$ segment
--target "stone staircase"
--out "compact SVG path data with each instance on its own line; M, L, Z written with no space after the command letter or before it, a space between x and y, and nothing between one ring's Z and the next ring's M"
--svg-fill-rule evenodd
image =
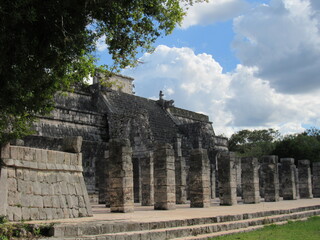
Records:
M289 220L293 220L302 219L317 215L320 215L320 205L303 207L282 210L260 211L260 212L210 217L198 218L192 218L154 222L120 221L103 221L60 224L54 225L51 230L52 237L41 240L60 240L64 239L77 240L142 240L187 239L206 239L222 235L254 230L262 227L266 224L277 223L283 223Z

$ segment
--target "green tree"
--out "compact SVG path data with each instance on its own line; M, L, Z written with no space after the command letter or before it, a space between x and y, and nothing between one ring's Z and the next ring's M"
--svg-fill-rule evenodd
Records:
M113 63L103 68L108 71L134 65L136 61L136 54L140 51L147 51L152 49L152 44L157 38L171 33L177 24L181 23L184 15L183 4L192 4L192 0L55 0L0 0L0 51L1 55L0 62L0 143L16 138L28 133L28 124L33 120L35 115L49 112L53 105L53 96L57 91L66 89L75 82L80 81L90 73L94 71L94 60L89 54L95 50L95 41L104 36L109 52L113 58Z
M320 145L319 130L314 128L305 131L305 132L298 134L289 135L285 137L281 140L277 142L276 146L272 154L278 155L280 159L281 158L295 158L295 160L307 159L311 161L320 161Z
M271 154L275 147L275 142L279 137L280 135L278 131L273 129L266 129L262 130L242 130L235 133L230 137L229 142L229 150L236 152L239 156L243 156L261 157L261 156Z

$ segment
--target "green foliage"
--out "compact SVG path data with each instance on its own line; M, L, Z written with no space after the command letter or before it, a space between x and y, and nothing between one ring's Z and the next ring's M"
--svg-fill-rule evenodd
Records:
M307 159L311 161L320 161L320 143L319 130L314 128L301 133L293 135L285 136L282 140L277 142L276 146L273 152L273 154L277 155L281 158L290 157L296 160Z
M273 129L266 129L262 130L242 130L233 134L229 140L229 150L236 152L239 156L246 157L252 156L253 157L260 157L266 155L270 153L274 150L275 146L275 140L279 138L280 135L278 131Z
M306 240L304 239L313 240L318 240L320 237L320 216L310 218L306 221L293 221L287 224L283 225L279 225L271 224L273 225L268 225L261 229L255 231L224 236L214 238L214 240L234 240L238 239L245 240L293 240L291 239L298 240Z
M21 239L33 239L36 237L46 236L46 237L50 236L50 231L53 225L52 223L50 224L43 224L39 225L37 224L17 223L14 224L6 222L1 224L0 225L0 240L6 240L18 238Z
M90 55L96 48L95 41L104 36L109 52L112 56L113 62L99 70L112 71L137 64L136 56L138 52L147 51L152 51L152 45L157 38L171 33L177 24L181 24L184 14L182 4L192 4L193 0L116 0L97 1L91 0L48 0L44 2L40 0L13 0L9 1L2 1L0 7L0 55L0 144L13 138L17 138L30 133L28 126L34 119L35 115L48 113L53 107L53 95L58 91L67 89L76 82L81 82L90 74L94 75L94 58Z
M0 218L0 224L3 224L8 222L7 217L3 215L1 215Z

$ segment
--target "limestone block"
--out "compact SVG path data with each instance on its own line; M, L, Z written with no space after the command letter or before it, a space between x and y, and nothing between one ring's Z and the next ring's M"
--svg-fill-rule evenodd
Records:
M170 144L158 144L156 150L154 154L154 181L155 185L154 187L155 191L154 202L155 200L154 209L159 210L164 210L175 209L176 197L175 181L175 177L174 152Z
M220 205L232 205L237 204L237 197L236 192L237 188L236 177L235 154L233 152L221 152L218 158L218 171L219 191Z
M257 158L248 157L246 158L241 158L241 166L242 170L241 175L242 190L242 194L243 202L246 203L259 203L260 201L259 180L259 172L258 174L259 167L259 163Z
M7 183L8 177L7 168L3 167L1 167L0 170L0 207L0 216L3 215L5 216L6 214L8 203L8 181Z
M82 144L82 140L83 140L81 136L78 136L74 137L65 137L63 140L63 151L67 152L76 153L80 153L81 151Z
M280 201L279 200L279 182L278 161L278 156L272 155L268 156L263 156L261 159L262 164L261 166L263 179L260 179L263 181L264 191L264 198L266 202Z
M210 176L209 161L207 151L203 149L193 149L191 153L190 162L191 167L189 171L189 187L190 203L190 207L199 207L203 208L206 207L210 207L210 181L209 183Z
M282 168L281 175L281 184L283 199L286 200L295 200L297 199L295 175L296 173L296 168L294 164L294 159L292 158L282 158L280 159Z
M48 162L48 151L46 150L41 149L41 162L46 163Z
M1 145L0 150L0 159L9 159L10 157L10 143L6 143L6 144Z
M313 195L315 198L319 198L320 196L320 162L313 162L313 191Z
M311 174L310 161L308 160L299 160L298 163L298 170L299 188L300 198L313 198L312 189L312 179Z

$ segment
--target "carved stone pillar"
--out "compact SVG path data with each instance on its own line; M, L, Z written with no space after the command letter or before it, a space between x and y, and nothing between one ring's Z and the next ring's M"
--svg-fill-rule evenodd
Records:
M312 189L311 171L310 166L310 161L308 160L299 160L298 163L298 172L299 184L299 188L300 198L313 198Z
M241 158L241 163L242 171L241 175L242 189L242 194L243 202L246 203L258 203L260 202L259 181L259 172L258 174L259 167L259 163L257 158L247 157L245 158Z
M294 159L292 158L282 158L280 159L281 165L281 183L282 195L284 200L295 200L297 199L296 190L296 186L295 177L296 167L294 164Z
M145 156L140 159L141 163L141 179L142 185L141 183L142 193L142 203L141 201L142 206L153 206L154 204L154 163L153 154L152 152L148 152Z
M190 179L189 178L190 201L190 207L195 208L197 207L202 208L210 207L210 174L209 161L207 153L207 150L199 148L200 149L193 149L191 153L190 160L190 169L189 173Z
M176 208L176 200L175 177L175 164L174 151L170 144L158 144L156 150L154 154L154 184L155 184L154 188L155 192L154 199L155 202L154 207L155 210L171 210Z
M130 143L128 139L111 139L109 142L109 165L108 163L109 171L109 192L110 204L111 212L130 212L134 211L133 181L132 149Z
M263 156L261 160L262 160L262 176L265 178L263 179L264 183L263 185L264 187L264 198L266 202L274 202L279 201L279 185L278 164L278 156L272 155L270 156Z
M233 205L237 204L237 198L236 187L237 189L236 175L235 158L236 158L235 154L232 152L221 152L219 157L218 158L218 171L219 191L220 205Z

